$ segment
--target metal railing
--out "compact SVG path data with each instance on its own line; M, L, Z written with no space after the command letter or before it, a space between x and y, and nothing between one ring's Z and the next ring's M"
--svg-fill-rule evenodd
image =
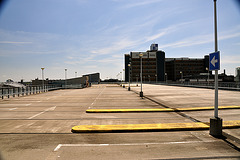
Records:
M162 85L179 86L190 87L201 88L205 88L214 89L214 83L213 81L209 82L201 82L203 81L195 82L186 82L176 81L160 82L149 82L146 81L142 83L145 84L149 84ZM219 82L218 84L218 88L224 90L231 90L240 91L240 82ZM136 84L140 85L140 83L134 82L130 83L132 84Z
M189 87L206 88L213 89L215 86L214 82L185 82L177 81L175 82L160 82L156 84L160 84L176 86L184 86ZM220 89L227 90L233 90L240 91L240 82L219 82L218 84L218 88Z
M83 85L81 84L77 84L79 85L63 85L62 88L65 89L79 89L83 88Z
M8 98L13 97L25 96L26 95L37 94L46 92L55 90L64 89L79 89L84 88L87 86L85 85L79 84L76 84L72 85L53 85L48 85L43 87L42 85L34 86L16 87L9 86L7 87L0 87L0 99Z
M53 90L60 89L63 87L49 86L27 86L25 87L1 87L0 90L0 95L1 99L13 97L14 97L18 96L16 97L27 95L42 93L47 92Z

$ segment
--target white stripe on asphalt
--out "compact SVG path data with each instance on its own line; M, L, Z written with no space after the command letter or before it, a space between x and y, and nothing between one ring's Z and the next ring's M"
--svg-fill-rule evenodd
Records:
M112 146L129 146L146 145L153 145L170 144L184 144L201 143L206 143L215 142L218 140L213 140L211 141L188 141L174 142L170 142L154 143L136 143L120 144L59 144L54 150L55 152L59 150L62 147L95 147Z
M18 108L12 108L8 110L14 110Z
M45 110L44 111L30 117L27 119L32 119L48 111L52 111L55 110L56 106L52 107L51 107Z
M104 91L106 87L103 88L103 89L95 99L93 102L88 108L88 109L92 108L90 107L93 106L93 105L99 97L103 92Z

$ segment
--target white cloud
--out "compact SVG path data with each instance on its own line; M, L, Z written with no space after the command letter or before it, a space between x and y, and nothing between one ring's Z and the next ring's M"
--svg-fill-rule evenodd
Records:
M237 33L231 33L233 34L219 36L219 40L232 39L230 38L240 37L240 31Z
M199 35L182 39L182 40L175 42L166 44L162 44L161 47L166 48L170 47L172 48L185 47L197 45L209 43L213 43L214 41L214 35L212 34L207 34L203 35ZM220 35L218 39L219 40L224 40L233 38L240 37L240 31L236 32L236 29L240 28L237 25L237 27L232 29L228 31L225 31L218 34Z
M29 44L33 42L21 42L7 41L0 41L0 44Z
M147 5L155 3L158 3L162 1L163 0L147 0L143 1L135 1L134 3L130 3L122 7L122 8L127 9L131 8L136 7Z
M239 54L235 52L231 52L227 50L223 50L225 51L221 51L221 63L224 64L235 64L239 65L240 63L240 56Z
M96 65L86 65L88 66L84 66L84 68L90 69L94 69L99 67Z

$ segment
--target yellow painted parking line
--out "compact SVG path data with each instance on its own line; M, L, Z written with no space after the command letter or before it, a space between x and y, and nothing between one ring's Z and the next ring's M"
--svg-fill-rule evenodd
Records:
M148 109L89 109L85 111L88 113L114 113L129 112L171 112L175 110L168 108L159 109L157 108L150 108Z
M199 107L183 108L153 108L137 109L89 109L85 111L88 113L120 113L137 112L170 112L187 111L195 111L208 110L212 110L214 109L213 105L212 107ZM218 106L219 110L228 109L240 109L240 106Z
M75 133L80 133L99 132L138 132L157 131L172 131L191 130L204 130L209 129L209 122L204 123L202 122L196 122L194 123L170 123L150 124L132 124L112 125L83 125L75 126L72 128L72 132ZM223 129L228 128L239 128L240 126L240 120L235 120L237 121L227 121L223 122Z
M240 126L240 120L234 120L230 121L223 121L223 127L224 129L233 128L239 128Z

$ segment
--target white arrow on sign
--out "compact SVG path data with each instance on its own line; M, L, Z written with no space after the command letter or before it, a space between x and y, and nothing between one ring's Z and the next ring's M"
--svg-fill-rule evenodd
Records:
M211 61L211 63L215 68L215 64L219 61L216 59L215 60L215 55Z

